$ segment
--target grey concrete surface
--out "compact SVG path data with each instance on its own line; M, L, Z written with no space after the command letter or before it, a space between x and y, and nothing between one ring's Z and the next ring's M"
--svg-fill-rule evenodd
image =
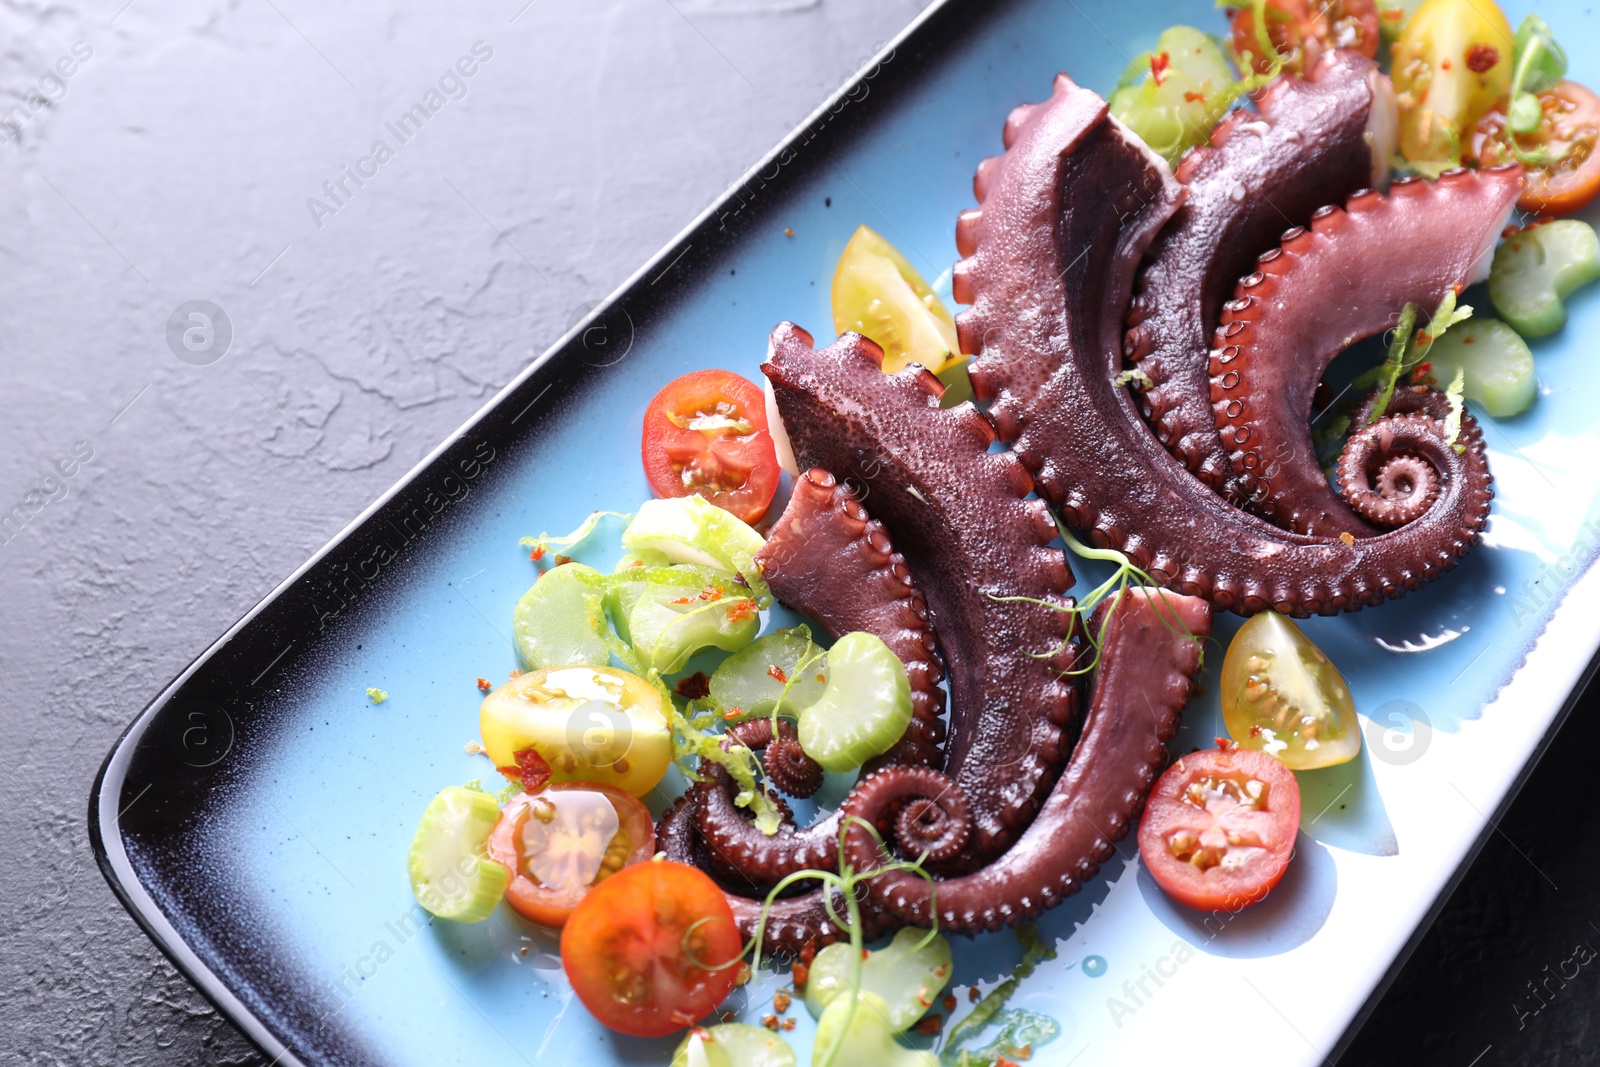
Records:
M308 0L4 0L0 7L0 330L0 514L20 505L27 521L0 534L0 1064L259 1064L263 1060L166 961L118 905L93 864L84 823L89 786L103 755L144 700L659 247L919 9L919 0L478 0L462 3L313 3ZM1409 1001L1375 1019L1371 1049L1349 1062L1377 1063L1411 1027L1471 1026L1481 982L1457 990L1452 1020L1409 1018L1451 956L1423 953L1407 972ZM181 340L188 318L167 329L179 306L202 299L223 309L231 329ZM1536 1018L1550 1034L1584 1021L1600 978ZM433 89L443 104L404 144L382 131ZM1510 852L1473 885L1473 915L1508 903L1494 879L1520 862ZM1469 966L1510 973L1528 947L1488 940ZM1524 1061L1499 1038L1484 1065ZM371 158L378 137L393 147L392 159ZM1507 1011L1489 993L1481 1014Z

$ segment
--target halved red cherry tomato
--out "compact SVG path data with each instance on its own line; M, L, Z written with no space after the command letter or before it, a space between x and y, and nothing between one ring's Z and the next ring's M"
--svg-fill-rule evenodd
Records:
M1516 144L1524 151L1551 157L1549 166L1525 165L1527 182L1517 204L1522 210L1547 216L1566 215L1583 208L1600 193L1600 153L1596 153L1596 142L1600 135L1600 98L1584 86L1565 80L1538 97L1543 117L1538 129L1529 135L1515 135ZM1467 153L1483 167L1517 161L1503 108L1495 108L1482 118L1473 131Z
M487 842L488 855L514 872L505 896L509 904L529 921L552 928L562 927L575 907L599 885L625 867L649 860L655 849L654 827L649 811L632 795L606 784L582 782L555 783L537 794L522 793L506 804Z
M717 1007L735 986L743 943L723 891L704 873L692 867L668 861L655 861L628 867L597 885L573 912L562 933L561 952L564 968L580 1000L598 1020L611 1029L638 1036L655 1037L685 1028Z
M768 426L763 392L759 387L732 372L710 369L689 373L668 384L653 398L644 415L642 450L644 468L653 491L660 497L679 497L696 494L752 525L767 512L779 481L779 466Z
M1283 876L1294 848L1301 807L1297 781L1289 769L1265 752L1232 748L1196 752L1181 758L1156 781L1137 835L1142 858L1152 877L1169 896L1193 909L1234 911L1262 900Z
M1380 39L1379 18L1374 0L1335 0L1313 3L1308 0L1267 0L1266 7L1268 37L1293 71L1308 72L1312 70L1323 52L1338 48L1353 48L1369 58L1376 57ZM1256 35L1254 10L1247 4L1233 16L1232 41L1236 54L1250 53L1256 72L1265 73L1270 69L1272 56L1264 56Z

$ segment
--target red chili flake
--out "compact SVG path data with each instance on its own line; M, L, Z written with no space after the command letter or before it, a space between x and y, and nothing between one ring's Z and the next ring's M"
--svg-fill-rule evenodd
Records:
M1477 74L1483 74L1493 67L1499 62L1500 56L1497 49L1491 45L1480 43L1474 43L1467 49L1466 60L1469 70Z
M787 991L783 990L779 990L774 994L773 1001L773 1007L776 1012L780 1014L787 1012L792 1002L791 994Z
M1214 740L1218 749L1224 751L1234 746L1234 742L1230 739L1222 737L1215 737Z
M1398 22L1404 20L1406 16L1406 11L1400 7L1383 9L1379 14L1380 18Z
M737 623L757 615L757 609L753 600L741 599L728 609L726 616L728 623Z
M791 968L791 978L794 985L798 988L802 988L806 985L809 975L809 969L807 964L796 961Z
M814 944L808 943L802 948L800 955L800 961L808 967L814 960L816 953L816 949Z
M786 237L794 237L794 230L791 228L785 228L784 233Z
M541 560L545 554L546 549L542 547L535 547L530 553L530 560L537 562Z
M1354 535L1348 532L1342 532L1339 536L1339 540L1348 547L1354 545L1355 541Z
M1441 61L1440 65L1440 69L1447 72L1452 69L1452 65L1449 59L1447 58Z
M675 692L687 699L692 700L701 699L709 695L709 680L703 672L698 672L680 680L675 687Z
M762 1018L762 1025L773 1031L777 1031L779 1027L779 1022L778 1017L774 1014L769 1014Z
M736 1013L730 1010L722 1013L721 1017L721 1021L725 1023L732 1022L737 1018Z
M780 1024L780 1029L784 1031L791 1031L795 1028L796 1020L792 1018L784 1018Z
M492 689L492 683L485 678L479 676L476 680L476 684L478 689L486 692Z
M1203 103L1207 99L1204 93L1196 91L1185 91L1184 98L1186 102L1197 103Z
M1151 55L1150 62L1151 73L1156 85L1160 86L1164 81L1170 66L1170 55L1166 52Z
M981 997L981 993L979 987L975 986L969 987L968 996L969 1002L977 1002Z
M572 558L561 554L556 554L553 559L558 567L572 562Z
M768 667L767 674L781 684L786 684L788 680L787 676L783 669L774 663Z
M1031 1043L1009 1050L1018 1060L1025 1061L1031 1059L1032 1052Z
M943 999L942 1004L946 1012L954 1012L958 1002L954 993L947 993Z
M710 601L714 601L719 599L723 596L725 591L723 587L711 585L707 585L699 595L699 600Z
M528 748L513 752L516 767L498 767L499 772L506 777L520 783L527 793L537 793L544 789L553 774L549 763L534 749Z
M509 676L511 679L515 679L521 676L525 672L520 668L516 668L509 671Z
M1003 1056L999 1056L995 1062L995 1067L1020 1067L1017 1063Z
M668 603L675 605L685 605L691 603L694 598L687 596L671 599Z
M941 1032L943 1025L943 1017L935 1013L926 1016L918 1023L916 1029L919 1034L926 1037L935 1037Z
M725 719L732 720L743 714L743 709L737 705L725 712Z
M1261 726L1258 724L1254 724L1250 727L1249 736L1254 737L1259 737L1262 732Z
M637 568L645 566L645 562L642 560L635 560L630 563L630 567Z

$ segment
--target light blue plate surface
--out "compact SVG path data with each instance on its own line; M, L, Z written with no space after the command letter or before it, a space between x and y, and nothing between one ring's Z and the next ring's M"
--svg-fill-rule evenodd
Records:
M770 327L791 318L825 341L832 336L828 294L832 266L860 222L884 232L930 279L949 268L955 215L972 204L972 169L998 148L1001 122L1014 104L1043 98L1057 69L1106 92L1128 59L1175 21L1221 31L1223 17L1198 0L1137 4L1036 0L976 19L970 39L937 59L864 136L797 185L769 166L772 225L737 242L662 316L612 339L622 362L586 391L537 416L549 430L493 458L494 476L472 484L462 518L386 567L399 585L375 610L356 597L314 659L290 657L260 687L284 721L249 753L229 807L206 832L202 865L233 888L226 904L244 941L257 936L295 957L333 1011L323 1025L352 1033L384 1063L426 1065L663 1063L675 1042L629 1039L605 1031L570 996L550 937L504 913L474 927L418 923L405 875L405 852L423 806L440 787L494 777L487 760L462 748L477 736L478 676L500 682L517 663L510 641L510 611L535 574L518 537L573 528L594 509L629 510L649 494L638 461L637 427L645 402L672 376L713 364L755 378ZM1600 302L1592 291L1574 298L1566 330L1533 344L1543 393L1531 413L1503 422L1482 418L1498 492L1486 541L1458 571L1398 604L1305 626L1344 672L1367 723L1367 752L1349 766L1301 775L1305 813L1298 857L1282 889L1251 914L1208 918L1173 907L1140 875L1130 842L1095 882L1040 923L1062 952L1025 984L1018 1003L1059 1019L1063 1033L1035 1062L1113 1063L1177 1037L1183 1018L1202 1018L1218 984L1255 989L1263 1022L1238 1050L1270 1063L1314 1062L1331 1049L1463 858L1560 706L1567 686L1490 707L1600 543L1600 433L1594 413L1600 378L1593 356ZM1221 619L1203 687L1175 748L1204 747L1221 731L1215 673L1238 620ZM1545 7L1582 80L1599 83L1600 30L1580 4ZM956 986L993 985L1021 954L1004 933L957 945ZM736 998L747 1022L763 1016L782 976L765 976ZM1594 650L1578 628L1554 654L1577 671ZM808 1063L812 1021L797 1003L790 1040ZM159 904L181 913L184 899L163 891ZM589 558L608 561L604 529ZM368 702L369 686L389 691L386 704ZM900 53L882 75L921 58Z

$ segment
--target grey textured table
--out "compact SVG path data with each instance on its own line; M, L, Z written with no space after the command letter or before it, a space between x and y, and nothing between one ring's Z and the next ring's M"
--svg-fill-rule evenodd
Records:
M298 0L103 0L81 7L11 0L0 8L0 258L0 512L23 516L0 528L0 848L0 1062L37 1064L252 1064L262 1058L178 975L118 905L95 868L84 829L88 786L109 745L150 695L686 223L919 9L918 0L660 0L319 4ZM1600 980L1587 967L1534 1016L1525 983L1570 956L1575 939L1598 944L1594 798L1560 795L1595 747L1595 729L1583 715L1535 782L1365 1032L1348 1062L1466 1063L1492 1044L1480 1063L1557 1063L1553 1049L1581 1047ZM383 131L434 88L439 110L403 140ZM188 301L211 301L229 324L184 335Z

